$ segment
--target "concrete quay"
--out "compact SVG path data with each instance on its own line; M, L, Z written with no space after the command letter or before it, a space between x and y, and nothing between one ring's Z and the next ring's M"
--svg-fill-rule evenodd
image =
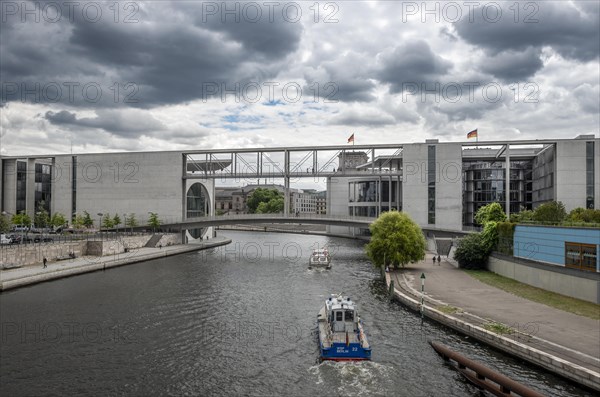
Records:
M425 274L425 287L423 311L424 316L480 341L594 390L600 391L600 321L566 312L516 296L478 281L443 259L440 266L431 262L432 253L428 253L425 260L402 269L385 274L388 287L393 280L395 296L405 305L416 311L421 310L421 273ZM502 334L491 332L483 327L490 323L500 323L512 328L513 332Z
M153 259L222 246L230 243L231 239L219 236L202 242L176 245L160 248L140 248L124 253L102 256L86 256L58 261L49 261L45 269L42 263L4 270L0 270L0 292L15 288L51 280L110 268Z

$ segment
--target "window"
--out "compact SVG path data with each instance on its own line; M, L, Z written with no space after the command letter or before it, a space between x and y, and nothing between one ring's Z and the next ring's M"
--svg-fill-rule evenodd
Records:
M335 312L336 316L335 320L338 321L343 321L343 312L341 311L337 311Z
M354 314L353 310L346 310L345 313L345 321L353 321L354 317L353 314Z
M575 268L588 271L596 271L597 255L597 250L595 245L569 242L565 242L565 267Z
M594 144L596 142L586 142L586 208L590 209L594 209L594 187L595 189L594 183L595 173L594 166L594 153L595 149Z
M435 224L435 210L436 206L435 197L436 189L435 191L436 173L436 147L432 145L428 147L428 165L427 169L428 179L428 224Z

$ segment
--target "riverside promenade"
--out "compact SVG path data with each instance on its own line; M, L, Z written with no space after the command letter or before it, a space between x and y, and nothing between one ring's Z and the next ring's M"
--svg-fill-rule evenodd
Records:
M231 239L219 236L203 242L176 245L160 248L140 248L124 253L102 256L86 256L59 261L48 262L45 269L42 263L4 270L0 270L0 291L3 291L28 285L51 280L110 268L153 259L222 246L230 243Z
M393 280L395 295L401 302L415 310L420 310L421 294L421 274L425 274L424 316L439 322L471 337L600 392L600 321L576 315L519 297L476 280L444 259L439 266L431 261L432 253L427 253L426 260L408 266L404 269L385 274L388 287ZM500 323L512 328L511 332L501 334L486 330L484 326L493 323Z

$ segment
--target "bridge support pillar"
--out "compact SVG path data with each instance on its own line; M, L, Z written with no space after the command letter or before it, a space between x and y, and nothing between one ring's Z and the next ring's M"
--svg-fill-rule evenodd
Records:
M289 177L285 177L284 180L284 216L289 216L290 212L290 182Z

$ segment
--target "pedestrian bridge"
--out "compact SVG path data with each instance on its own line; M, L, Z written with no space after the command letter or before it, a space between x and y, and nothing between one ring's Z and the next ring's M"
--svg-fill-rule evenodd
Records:
M262 223L285 224L315 224L354 227L368 228L370 224L376 220L376 218L368 217L356 217L335 215L313 214L286 215L282 213L276 214L252 214L230 215L210 216L185 220L184 222L169 224L162 224L160 229L189 229L204 228L214 226L218 226L240 224L258 224Z

